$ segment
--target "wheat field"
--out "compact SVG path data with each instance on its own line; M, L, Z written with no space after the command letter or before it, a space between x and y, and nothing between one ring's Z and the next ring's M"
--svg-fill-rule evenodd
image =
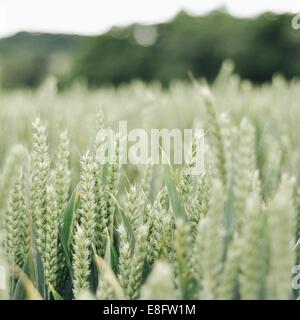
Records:
M279 76L274 77L272 83L259 86L240 80L227 62L223 67L214 83L208 86L205 81L173 82L168 90L155 83L148 85L138 82L114 88L91 90L79 84L64 92L57 92L54 79L50 79L36 91L15 90L10 92L0 91L0 229L1 251L0 265L5 272L5 286L0 287L0 298L8 299L227 299L298 299L298 289L293 282L293 269L300 261L298 241L300 234L300 188L299 179L300 157L300 107L300 81L288 82ZM200 127L205 129L205 171L199 176L188 175L182 166L160 165L137 166L99 163L95 155L97 132L104 127L116 127L119 120L127 120L130 128L187 128Z

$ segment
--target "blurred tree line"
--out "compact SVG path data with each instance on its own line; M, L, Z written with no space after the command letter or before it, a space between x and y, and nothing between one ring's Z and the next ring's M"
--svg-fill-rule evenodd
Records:
M71 69L72 65L72 61L75 52L79 53L81 47L90 41L90 37L73 35L38 33L21 32L11 37L0 39L0 82L2 86L6 88L27 87L37 87L43 82L48 75L54 75L59 78L66 75Z
M0 40L0 61L2 85L6 87L27 86L31 87L39 85L47 75L52 74L57 76L62 87L69 85L78 80L85 81L90 87L106 84L118 84L136 79L147 81L160 80L165 86L174 79L188 79L189 71L196 77L206 77L209 81L215 77L223 61L229 59L234 62L236 71L241 77L249 79L255 82L269 81L274 73L280 73L288 78L300 75L300 31L294 30L291 25L292 15L287 14L277 15L270 13L266 13L254 18L237 18L228 14L223 10L211 12L208 16L191 16L184 12L180 12L173 20L158 25L146 26L136 24L122 28L115 27L105 34L95 37L89 37L61 35L40 35L23 34L22 41L16 37Z

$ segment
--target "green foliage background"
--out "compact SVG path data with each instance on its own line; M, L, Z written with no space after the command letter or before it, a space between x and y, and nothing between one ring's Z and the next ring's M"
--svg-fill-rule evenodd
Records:
M197 77L205 77L210 80L214 79L223 61L228 58L235 63L236 71L242 78L246 78L256 82L269 81L274 73L280 73L286 77L291 78L300 74L300 32L292 29L291 23L293 16L288 14L277 15L270 13L266 13L254 18L236 18L223 11L215 11L206 16L197 17L181 12L171 21L153 26L156 30L158 36L156 42L150 46L142 46L135 40L134 31L140 26L136 24L121 28L114 27L107 33L94 37L85 37L73 35L59 35L20 33L13 37L0 40L0 56L2 85L6 87L13 87L26 86L33 87L39 85L49 73L59 77L61 86L69 85L75 81L85 81L90 86L97 86L105 84L118 84L137 79L148 81L160 80L165 86L175 79L188 79L188 71Z

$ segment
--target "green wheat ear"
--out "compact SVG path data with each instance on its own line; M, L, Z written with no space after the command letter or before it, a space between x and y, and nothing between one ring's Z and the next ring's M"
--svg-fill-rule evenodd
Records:
M142 278L142 274L145 261L147 254L147 241L148 229L146 225L142 225L138 228L137 232L134 251L133 254L129 279L128 284L128 296L132 299L137 299L140 293L139 292L141 284Z
M117 136L114 145L115 146L114 163L107 165L107 172L105 190L106 195L105 218L107 222L106 226L110 234L112 233L113 223L116 208L115 199L117 196L119 186L121 171L121 165L120 161L121 151L120 136Z
M140 189L142 193L143 192L148 199L150 195L152 181L153 177L153 166L150 160L148 160L140 185Z
M176 222L176 229L174 235L175 257L176 270L175 268L176 276L176 281L180 291L182 299L193 299L195 292L195 279L193 278L192 267L192 252L190 226L184 221L179 218Z
M212 154L213 155L212 160L214 161L214 165L213 165L215 173L216 178L221 180L224 186L227 186L227 170L226 159L227 159L224 145L224 141L217 114L214 103L214 100L211 93L207 87L203 87L201 91L201 95L203 98L206 107L206 111L208 118L209 126L210 142Z
M94 169L94 161L89 151L81 158L81 172L79 188L80 192L80 203L79 214L81 226L84 231L86 237L91 244L93 244L95 240L96 218L96 214L95 209L96 205L95 198L95 192Z
M89 151L81 158L81 172L79 188L80 192L80 198L79 217L80 225L75 233L74 245L73 262L74 275L73 284L73 291L75 298L79 297L81 291L89 288L89 281L91 257L91 247L95 240L95 226L96 222L95 205L94 172L94 161Z
M255 129L247 119L242 119L239 130L239 139L236 158L236 164L234 180L234 185L235 205L238 225L241 226L244 217L243 216L247 199L250 193L252 188L252 184L251 177L254 173L256 169L255 148Z
M119 272L118 277L121 285L123 289L127 296L128 296L128 289L129 279L131 271L132 253L131 246L127 233L125 226L122 224L118 227L119 241Z
M5 160L3 168L0 174L0 211L6 204L9 191L12 186L14 182L15 178L17 178L18 169L28 158L27 150L23 146L19 145L13 146Z
M85 230L79 226L77 227L74 238L73 268L74 275L73 278L73 292L75 299L79 298L82 292L89 289L90 263L90 258L91 250L90 248L91 244L90 240L86 237Z
M192 249L192 271L197 287L197 298L201 298L203 287L203 265L204 261L203 256L205 248L206 235L207 227L207 217L203 217L200 221L197 227L195 240Z
M47 185L46 196L46 236L45 251L43 255L44 259L44 267L45 277L46 283L56 287L57 283L58 263L58 236L60 216L57 193L52 185Z
M241 256L240 267L241 271L240 280L240 290L241 298L244 299L256 300L263 298L262 294L265 287L265 280L267 268L267 257L268 253L266 227L266 216L261 214L261 209L260 207L259 196L253 192L249 197L246 203L244 219L245 219L242 238L240 242L241 248Z
M199 223L200 220L206 217L209 209L209 202L211 187L211 181L210 177L207 173L203 173L198 179L198 185L196 190L196 194L192 200L191 211L189 216L189 220L191 225L191 231L193 235L193 238L195 238L197 234L197 227Z
M142 286L141 291L140 300L174 300L179 299L179 295L174 285L174 280L173 276L172 267L167 263L163 261L159 261L155 263L153 270L147 279L144 285Z
M125 213L130 224L135 233L138 227L142 222L143 220L143 213L145 205L144 200L144 195L143 191L139 192L138 193L138 189L135 184L131 184L129 190L127 193L127 197L125 205Z
M26 207L24 191L23 176L23 172L21 169L19 176L15 182L9 194L8 199L7 213L6 213L4 225L5 229L5 245L6 251L10 261L15 264L22 268L25 263L29 249L29 218L28 213Z
M220 281L222 266L223 244L223 237L222 222L224 207L224 189L222 183L218 180L213 180L212 186L211 197L207 217L207 221L204 241L203 256L202 254L203 262L203 294L206 298L211 299L217 298L218 288Z
M37 235L37 244L42 256L45 251L47 230L46 232L46 215L47 217L46 208L46 202L47 186L49 181L50 167L50 160L48 150L47 136L46 127L41 123L40 119L37 119L33 124L34 131L33 136L33 150L31 156L31 212Z
M267 208L268 222L268 226L270 238L270 262L268 278L268 299L288 299L291 293L290 274L294 261L294 254L293 250L295 226L295 215L292 198L293 192L293 181L285 175L283 175L279 188L274 198Z
M238 298L238 289L239 283L238 279L240 267L240 255L241 257L240 239L236 236L235 236L229 246L224 265L221 278L218 295L218 299L223 300L232 300Z
M97 134L94 145L94 169L95 197L96 209L95 207L96 215L95 245L96 251L99 256L103 257L105 253L106 243L107 237L107 233L106 229L108 225L107 202L106 186L104 180L105 165L101 162L104 160L99 158L97 153L101 145L102 141L103 135L101 135L101 130L105 129L104 115L102 109L99 109L96 116L96 130Z
M69 196L70 183L71 179L71 174L69 166L70 150L70 142L67 131L65 131L60 134L60 140L59 145L56 162L55 175L55 181L56 185L55 186L58 198L58 203L59 215L62 220L63 213L66 207Z

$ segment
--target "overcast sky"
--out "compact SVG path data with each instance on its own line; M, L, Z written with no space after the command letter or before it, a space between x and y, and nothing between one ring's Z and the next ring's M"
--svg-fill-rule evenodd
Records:
M0 37L24 30L30 31L61 32L87 34L97 34L105 31L113 25L125 25L132 22L151 23L164 21L171 18L181 9L185 9L191 13L198 14L202 14L226 4L228 10L235 15L244 16L252 16L264 11L287 12L297 13L300 12L300 0L185 0L84 0L0 0Z

